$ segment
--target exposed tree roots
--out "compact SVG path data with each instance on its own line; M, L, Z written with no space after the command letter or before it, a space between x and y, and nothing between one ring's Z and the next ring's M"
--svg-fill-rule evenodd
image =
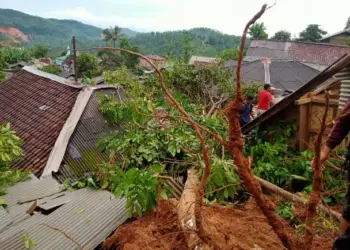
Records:
M305 245L305 249L307 250L311 249L311 244L313 240L313 236L312 223L317 211L316 210L317 206L321 199L321 191L323 183L323 175L322 171L323 167L320 162L321 147L323 134L326 128L326 124L327 116L329 108L329 95L330 94L326 93L326 102L325 109L322 120L321 127L316 139L315 144L315 158L313 163L314 175L312 190L311 195L309 199L308 206L306 213L306 218L305 225L306 223Z
M190 123L194 129L201 144L205 166L203 174L199 184L197 182L196 173L190 172L188 181L180 201L180 205L178 209L178 214L180 225L184 231L191 231L186 238L189 249L211 249L215 247L215 242L208 242L206 234L201 221L201 207L203 202L204 190L206 182L210 174L210 155L205 143L203 132L213 137L222 144L224 148L230 152L238 170L240 177L247 189L254 197L258 205L266 217L269 223L287 249L293 249L288 236L284 230L280 219L274 212L275 206L273 202L262 194L262 189L252 173L250 168L251 162L243 156L243 140L241 137L241 130L239 122L239 112L241 109L243 100L240 75L244 46L248 29L253 24L262 16L266 9L268 9L267 5L263 5L261 9L247 24L244 30L240 47L238 64L236 72L236 98L226 106L225 112L229 122L229 139L227 143L217 134L212 132L195 122L179 103L175 99L165 85L162 74L158 68L146 57L138 53L123 49L117 48L95 48L99 50L117 50L126 52L140 57L147 61L156 71L159 77L161 86L170 103L180 111L183 116L177 117ZM113 236L106 240L104 246L106 247L111 246Z

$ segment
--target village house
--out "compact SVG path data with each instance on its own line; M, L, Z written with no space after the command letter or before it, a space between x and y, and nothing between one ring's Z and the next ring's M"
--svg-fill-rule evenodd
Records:
M27 66L0 85L0 124L10 123L12 128L23 141L24 156L13 163L13 167L33 173L30 180L9 187L7 195L0 197L8 202L6 210L0 207L0 249L23 249L23 236L29 237L37 242L37 249L76 249L76 244L49 227L59 228L78 240L80 245L84 245L84 249L94 249L113 231L129 217L125 205L125 199L114 199L113 195L106 191L96 191L83 189L73 192L64 192L65 188L60 185L68 177L73 181L83 177L95 170L104 161L108 161L108 156L97 149L96 142L103 136L116 130L105 123L102 115L98 110L98 93L118 96L114 87L101 85L93 87L81 85L72 85L69 80ZM78 210L82 211L83 215L79 215ZM85 223L88 218L92 223Z
M161 56L157 55L146 55L147 58L160 69L163 68L165 68L167 63L167 59ZM147 61L142 58L140 58L139 66L140 64L140 66L145 68L149 70L153 70L153 68Z
M302 86L320 72L307 65L292 60L280 59L275 59L263 58L253 61L244 63L241 68L241 76L245 84L266 83L270 84L276 89L280 90L281 94L288 94L293 92ZM226 68L232 69L233 76L235 79L236 66L230 66Z
M205 67L215 65L220 61L218 58L211 57L199 56L193 56L190 58L189 65L192 65L200 67Z
M350 56L344 56L337 61L315 76L302 86L273 106L267 111L243 127L242 132L246 134L259 125L260 129L265 129L278 122L288 120L296 122L297 127L297 131L294 139L297 146L300 151L313 148L313 143L319 130L322 116L324 112L326 100L325 97L325 91L329 92L329 102L330 108L327 117L327 128L323 136L323 140L325 140L332 126L332 123L342 110L346 101L350 98ZM339 148L346 148L349 139L343 141Z
M77 246L89 250L93 250L128 218L125 198L117 199L108 191L83 188L75 191L67 191L67 186L63 185L67 179L73 182L91 176L103 162L109 162L109 155L97 148L97 142L105 136L117 131L120 127L108 125L99 110L99 95L109 95L117 99L124 98L124 90L108 85L89 86L81 85L74 85L67 79L40 71L32 66L27 66L0 84L0 124L10 123L12 128L23 141L24 156L12 164L14 168L28 171L32 173L29 180L18 183L8 188L7 194L0 197L8 203L6 209L0 206L0 249L8 249L19 250L24 248L23 237L25 236L36 241L36 249L77 249ZM182 185L170 178L169 183L173 188L171 192L175 197L179 197L183 189ZM72 241L53 228L62 230L77 241Z
M350 47L348 46L337 45L322 43L314 43L290 41L262 40L260 39L253 39L249 47L246 55L244 59L246 61L254 61L263 58L278 59L291 60L303 63L320 71L324 70L326 68L337 60L342 56L346 54L350 54Z
M345 45L350 46L350 29L347 29L330 35L328 35L319 40L319 42L326 43L328 43L336 45Z

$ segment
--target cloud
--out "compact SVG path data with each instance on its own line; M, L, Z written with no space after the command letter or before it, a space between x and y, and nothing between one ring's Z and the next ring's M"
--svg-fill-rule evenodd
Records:
M94 13L92 9L81 7L76 7L53 11L46 14L47 17L53 17L63 19L74 19L103 28L116 25L137 30L160 31L186 29L197 27L206 27L215 29L230 34L240 35L247 21L261 8L262 0L247 0L238 2L231 0L217 0L213 1L193 0L179 0L175 1L171 0L131 0L113 5L113 0L103 0L110 5L108 13L113 10L115 14L108 14L104 15ZM285 29L289 31L293 34L297 34L305 28L309 23L318 23L325 29L331 33L342 29L347 17L346 8L338 9L339 4L335 5L331 5L327 2L322 3L316 0L306 0L282 1L265 13L260 21L264 21L269 35L273 35L278 30ZM338 14L332 16L331 20L324 17L333 12ZM273 4L276 0L264 0L269 4ZM348 0L336 0L345 4ZM310 12L311 8L315 11Z
M119 15L101 16L96 15L89 11L83 7L78 7L76 8L69 8L62 10L58 10L50 12L45 16L52 17L62 19L72 19L82 21L82 22L98 26L103 28L115 25L117 25L121 27L125 27L139 29L158 29L160 30L165 29L168 24L164 23L160 23L156 20L160 20L166 17L161 13L155 15L154 14L152 18L146 17L137 18L139 17L132 18L130 17L124 17Z

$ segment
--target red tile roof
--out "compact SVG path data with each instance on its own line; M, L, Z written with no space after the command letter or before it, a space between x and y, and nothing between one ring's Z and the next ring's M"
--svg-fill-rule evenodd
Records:
M11 78L0 84L0 105L1 109L0 116L0 124L10 122L13 130L16 131L17 135L24 140L23 148L25 153L23 157L14 163L14 166L23 170L29 170L39 176L44 168L52 148L59 134L75 103L79 90L64 84L29 72L25 70L21 70Z

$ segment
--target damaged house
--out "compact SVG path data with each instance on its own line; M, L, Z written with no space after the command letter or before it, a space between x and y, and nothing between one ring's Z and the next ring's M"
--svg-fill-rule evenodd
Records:
M259 127L263 129L281 120L291 120L296 121L297 127L297 132L295 136L295 142L300 151L313 147L313 143L319 130L326 103L325 94L327 90L329 94L329 111L327 117L327 128L322 138L325 140L332 126L332 123L342 110L346 101L350 98L350 56L344 55L315 76L302 86L298 88L292 93L283 99L257 118L253 120L242 128L242 132L246 134L254 128ZM339 148L345 148L349 140L344 140Z
M2 197L7 203L7 209L0 207L0 249L25 249L29 238L35 249L94 249L112 232L129 217L125 205L125 199L116 199L110 192L99 190L82 189L72 192L66 191L64 186L60 185L66 178L78 179L94 169L109 157L105 154L100 152L96 147L96 143L100 137L112 132L116 129L108 126L99 112L97 94L101 93L112 95L116 95L116 89L111 86L98 86L94 87L79 85L73 85L66 79L37 70L31 67L25 67L0 85L0 123L11 123L12 128L23 141L24 156L12 165L16 168L29 171L34 174L31 179L9 187L6 195ZM67 238L65 234L69 235L73 240Z

